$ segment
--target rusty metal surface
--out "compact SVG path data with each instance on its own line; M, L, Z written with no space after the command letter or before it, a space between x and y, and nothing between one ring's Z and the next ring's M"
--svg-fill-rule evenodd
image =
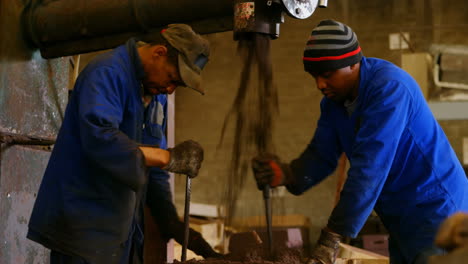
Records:
M240 39L239 35L245 33L261 33L270 35L271 38L278 38L280 33L280 24L284 22L283 10L284 6L278 1L250 0L235 0L234 9L234 39L236 40Z
M237 1L234 6L234 30L237 31L244 30L251 27L255 22L255 2L251 1Z
M19 21L22 5L20 0L1 1L0 30L0 125L1 131L45 137L55 137L62 121L70 78L70 67L69 59L65 57L51 60L45 60L41 58L39 53L31 51L26 45L21 36Z
M48 263L49 251L40 245L31 241L26 239L27 227L28 222L31 211L42 176L49 157L49 152L24 147L14 146L7 148L3 145L1 149L1 154L0 203L0 244L0 263L5 264L37 264Z
M6 135L15 135L20 137L3 137L6 141L11 140L24 143L31 143L27 139L48 138L55 138L62 121L68 93L70 65L68 57L51 60L42 59L39 52L30 50L23 39L20 24L20 15L25 1L21 0L0 1L0 130ZM37 264L48 263L48 250L38 244L26 239L27 225L37 190L50 155L49 151L39 148L24 147L1 144L0 161L0 227L0 264Z
M44 60L39 57L36 57L29 61L1 61L0 68L1 81L0 104L1 113L0 116L0 130L21 134L28 134L45 137L53 137L57 132L61 124L67 96L69 69L68 61L62 58L51 61Z
M55 139L50 138L34 137L29 136L25 135L16 134L12 133L8 133L0 131L0 143L3 143L7 145L23 145L50 146L54 144L55 144Z

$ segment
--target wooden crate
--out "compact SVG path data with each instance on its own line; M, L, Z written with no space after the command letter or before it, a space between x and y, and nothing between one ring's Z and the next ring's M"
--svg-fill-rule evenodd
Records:
M340 246L340 251L338 255L338 258L335 264L389 264L389 258L385 256L372 252L362 249L345 244L341 243Z

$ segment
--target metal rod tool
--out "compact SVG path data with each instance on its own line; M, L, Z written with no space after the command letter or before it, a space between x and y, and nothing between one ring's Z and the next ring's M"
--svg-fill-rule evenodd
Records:
M263 188L263 196L265 204L266 221L267 227L268 242L268 246L270 257L274 256L273 255L273 245L272 224L272 215L270 197L270 187L271 186L267 185Z
M187 249L189 237L189 222L190 206L191 186L191 178L187 175L186 182L185 205L184 212L184 240L182 249L181 260L182 262L186 261L187 253Z

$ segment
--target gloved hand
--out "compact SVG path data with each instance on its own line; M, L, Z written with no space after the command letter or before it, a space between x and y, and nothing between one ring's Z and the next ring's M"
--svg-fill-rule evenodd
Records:
M178 144L173 148L169 148L170 158L168 165L163 168L168 171L176 173L184 174L192 178L197 177L202 162L204 157L204 153L203 149L200 144L192 140L188 140Z
M340 242L342 238L342 236L336 233L330 231L326 229L322 229L321 234L317 243L317 244L313 250L310 258L308 259L307 264L333 264L335 261L338 253L339 247Z
M189 233L189 239L188 243L187 248L191 250L198 255L199 255L206 259L209 258L223 258L224 256L225 255L215 252L213 249L202 236L200 233L190 228Z
M191 250L196 254L201 256L206 259L207 258L221 258L225 255L215 252L212 248L199 232L196 231L189 227L189 238L187 248ZM177 219L173 219L168 226L164 227L167 233L176 240L179 244L183 245L184 241L184 223Z
M288 164L281 163L279 159L276 155L270 154L264 154L256 157L252 159L252 167L253 171L257 184L258 189L261 190L267 185L274 187L288 184L291 180L292 174Z
M443 221L439 228L435 238L435 243L437 246L450 252L458 248L468 246L468 214L460 211L451 215Z

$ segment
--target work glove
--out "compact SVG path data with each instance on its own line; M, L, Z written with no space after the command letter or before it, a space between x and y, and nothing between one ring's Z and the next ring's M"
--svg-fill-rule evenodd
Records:
M336 233L329 231L325 229L322 229L321 234L317 243L315 247L312 252L311 257L308 259L307 264L334 264L339 250L340 243L342 236Z
M222 258L225 256L222 254L218 253L215 251L213 249L208 243L202 236L200 233L190 228L189 233L189 238L187 248L191 250L198 255L199 255L206 259L209 258Z
M458 248L468 246L468 213L458 212L453 214L449 217L443 221L443 222L440 226L435 238L435 243L437 246L450 252Z
M163 168L168 171L176 173L184 174L191 178L197 177L202 162L204 157L204 153L203 149L200 144L192 140L188 140L178 144L173 148L168 148L170 155L170 159L168 165Z
M288 164L281 163L279 158L275 155L271 154L262 154L252 159L252 167L253 171L256 181L258 189L261 190L267 185L274 187L289 184L292 178L292 173L290 169Z
M209 258L223 258L225 255L215 252L213 249L203 237L200 233L189 227L189 237L188 241L187 248L191 250L196 254L206 259ZM184 241L184 223L177 219L178 220L172 221L170 225L165 228L171 229L173 231L169 230L172 234L173 238L180 244L183 245Z

